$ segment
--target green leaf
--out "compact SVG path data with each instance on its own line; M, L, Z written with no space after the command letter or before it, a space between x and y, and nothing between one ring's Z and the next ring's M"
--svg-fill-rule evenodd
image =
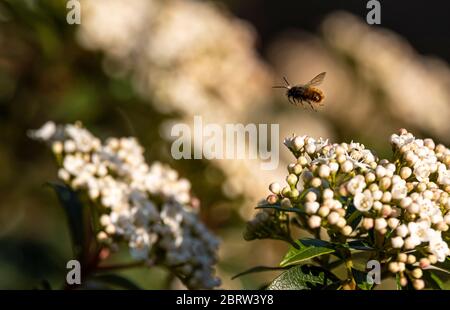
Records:
M372 284L367 281L367 272L358 270L359 269L352 268L352 273L356 283L359 289L360 288L362 290L372 290L374 286L373 282Z
M435 289L446 290L450 290L450 279L449 272L443 269L435 267L436 266L429 266L424 270L423 274L423 278L426 282L426 285L430 287ZM429 267L434 267L432 268Z
M281 267L283 267L299 263L325 254L330 254L336 251L331 247L333 245L325 241L320 240L316 239L305 239L296 241L299 246L298 250L292 246L288 251L283 259L280 264Z
M91 279L108 284L115 287L126 289L137 290L141 290L141 288L140 287L130 280L120 275L114 274L100 274L102 275L97 275Z
M338 283L339 279L332 273L320 267L310 265L294 266L280 275L266 288L269 290L302 290L323 289L327 289L331 288L333 284Z
M56 192L58 199L63 207L65 211L70 229L75 255L77 258L84 245L85 237L83 218L83 206L81 202L78 197L77 193L72 190L64 184L58 183L48 182L47 184Z
M347 214L346 218L347 222L352 228L354 230L358 225L361 221L362 217L362 213L356 209L353 204L350 204L347 210Z
M282 270L289 269L285 267L275 267L261 266L257 266L252 268L251 268L240 273L232 277L232 280L245 275L253 273L269 271Z
M366 251L372 251L376 250L374 248L369 246L368 243L363 240L354 240L347 243L350 248L352 249Z
M325 247L330 248L334 248L334 244L330 242L324 240L311 238L306 238L300 240L302 244L306 246Z

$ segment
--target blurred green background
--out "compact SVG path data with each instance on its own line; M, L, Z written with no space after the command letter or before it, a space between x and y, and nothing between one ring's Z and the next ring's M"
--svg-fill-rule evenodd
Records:
M271 181L283 181L282 174L257 171L244 161L238 168L204 160L173 160L170 155L170 144L164 129L172 120L187 119L201 111L211 121L259 122L280 123L282 137L293 132L328 137L335 141L357 140L373 148L382 157L390 155L389 134L405 125L419 136L428 136L445 143L449 143L450 85L448 31L450 27L443 2L421 7L408 1L382 4L382 25L374 26L365 25L366 1L270 1L185 1L149 1L156 9L136 0L104 2L102 8L91 5L94 0L82 0L82 19L80 27L66 23L66 0L0 0L0 288L45 288L47 281L53 289L63 287L66 263L71 257L70 237L65 216L53 192L45 183L56 179L56 167L47 148L27 138L27 131L39 127L48 120L63 123L79 121L101 138L112 136L136 136L144 147L148 162L157 160L170 164L192 183L194 193L202 202L202 219L222 240L218 270L225 288L258 288L276 273L260 274L231 281L231 276L254 265L275 266L288 246L278 242L266 241L245 242L242 238L245 221ZM306 81L321 71L328 71L324 90L327 96L326 106L317 113L289 105L283 94L270 88L285 74L293 81ZM165 270L134 269L123 273L142 287L153 289L173 287ZM181 87L189 82L203 91L192 95ZM205 23L196 22L192 12L202 11ZM291 159L282 152L281 171ZM140 13L143 5L153 12L143 18ZM202 78L212 77L217 84L210 86ZM203 106L195 108L189 104L204 100ZM203 31L209 25L219 33ZM205 45L204 50L199 50L196 39ZM209 46L208 40L224 43ZM109 17L105 26L102 15ZM125 250L118 257L127 257ZM113 14L127 14L119 18Z

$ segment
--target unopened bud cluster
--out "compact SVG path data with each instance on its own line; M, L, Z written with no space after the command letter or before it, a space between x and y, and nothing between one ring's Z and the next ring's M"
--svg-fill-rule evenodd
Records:
M102 229L96 233L99 242L114 249L119 241L124 240L128 244L131 254L134 258L150 262L154 261L172 269L189 288L212 288L219 285L220 281L214 275L213 266L216 262L216 253L218 246L218 241L200 221L196 213L198 207L195 199L190 194L190 183L185 179L180 179L177 172L159 163L155 163L149 166L145 161L142 148L135 138L109 138L104 144L79 124L59 126L49 122L40 129L30 133L33 138L47 142L51 147L56 157L59 166L58 177L72 189L86 194L93 206L100 213L99 220Z
M307 231L314 232L320 229L326 231L330 241L344 243L353 240L362 240L381 253L380 258L392 273L398 274L401 285L407 285L410 281L414 288L421 289L425 286L422 276L422 270L433 264L445 261L450 254L448 243L450 219L450 150L443 145L437 145L430 139L417 139L410 133L403 129L390 137L394 155L392 161L379 159L361 144L356 142L336 144L331 144L326 140L303 136L293 136L285 139L284 143L295 156L296 161L288 165L287 185L283 186L278 183L272 183L269 188L271 192L267 199L267 204L295 209L294 213Z

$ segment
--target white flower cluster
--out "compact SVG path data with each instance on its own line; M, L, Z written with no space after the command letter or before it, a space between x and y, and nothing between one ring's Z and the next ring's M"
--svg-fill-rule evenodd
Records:
M450 129L450 125L448 121L450 92L447 86L450 76L450 69L445 61L422 56L418 53L402 38L396 34L383 29L370 27L365 21L347 13L338 12L326 19L323 25L323 36L328 46L335 50L340 55L350 58L358 72L358 80L372 81L386 97L386 111L393 116L401 119L405 124L426 130L448 143L448 133ZM368 117L362 120L370 122L370 117L373 116L372 109L367 109ZM375 102L378 108L379 101L372 100L372 106ZM341 111L346 109L340 106Z
M271 205L278 205L284 208L297 208L299 212L306 229L313 233L322 227L326 230L331 241L338 242L355 239L362 240L376 248L381 248L389 257L382 259L393 273L399 273L401 285L407 285L409 277L415 288L422 289L424 284L421 271L412 271L411 267L427 268L431 264L445 261L450 252L448 244L450 219L450 150L443 145L437 145L430 139L418 139L402 128L399 134L392 135L391 140L394 152L394 161L380 160L360 143L350 143L332 144L322 139L317 140L307 136L294 136L285 139L285 144L298 160L288 166L287 186L283 187L278 183L272 183L269 188L272 193L266 200ZM376 235L375 240L371 236Z
M104 144L79 124L60 126L48 121L41 129L31 133L32 137L50 143L60 165L58 175L71 189L84 191L101 213L99 220L102 228L98 233L98 240L111 246L116 242L122 240L127 242L132 256L137 259L153 261L173 269L189 288L212 288L219 285L220 281L213 276L213 266L216 262L216 253L218 241L199 220L196 214L196 200L190 196L190 183L185 179L180 179L176 171L159 163L155 163L149 166L145 161L142 148L135 138L110 138Z
M268 70L259 59L253 47L255 36L248 24L223 12L214 4L191 0L186 1L174 0L159 1L155 0L100 0L92 1L84 0L82 4L83 18L78 34L82 45L90 49L101 50L120 67L124 67L132 73L137 87L145 97L149 97L161 112L178 112L184 115L203 115L204 117L230 114L229 110L242 112L252 105L267 101L270 79Z
M111 74L123 74L122 70L130 74L135 88L156 109L162 113L176 113L180 118L173 121L186 123L193 127L192 120L193 116L201 115L205 122L221 125L229 123L246 123L249 117L254 122L255 111L260 111L262 105L268 104L271 99L271 87L273 80L270 69L260 58L254 46L256 36L250 24L235 17L211 2L192 0L83 0L82 5L83 20L77 32L81 43L85 48L103 51L106 57L105 70ZM240 195L257 197L265 191L265 184L257 162L250 160L226 161L213 159L212 164L216 165L227 176L223 186L224 195L235 198ZM170 132L171 122L167 121L162 128L164 139L173 140ZM203 147L195 138L192 142L195 149Z

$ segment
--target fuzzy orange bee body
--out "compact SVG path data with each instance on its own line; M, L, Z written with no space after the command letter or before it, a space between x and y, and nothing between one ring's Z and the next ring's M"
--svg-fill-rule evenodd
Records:
M291 86L285 77L284 79L286 86L274 86L274 88L283 88L287 89L286 94L289 100L292 104L296 104L301 103L303 106L304 102L308 103L313 110L315 109L313 104L321 104L325 97L322 91L314 86L319 85L323 80L326 74L325 72L322 72L305 85L299 85Z

